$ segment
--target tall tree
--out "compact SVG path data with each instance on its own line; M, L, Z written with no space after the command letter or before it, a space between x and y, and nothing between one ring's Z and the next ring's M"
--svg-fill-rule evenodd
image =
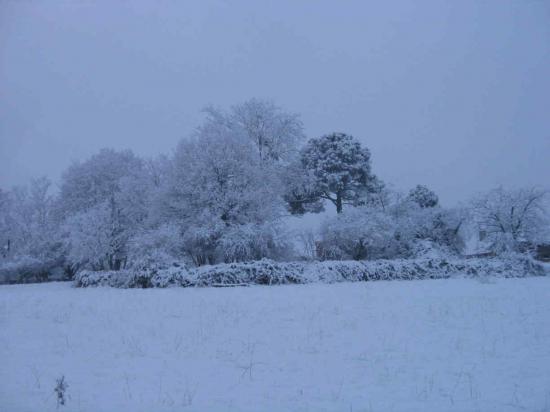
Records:
M234 134L244 137L254 144L259 158L262 162L269 161L288 161L297 151L297 147L304 138L303 125L298 114L288 112L276 105L272 101L253 98L241 104L235 105L227 112L211 107L206 108L207 117L206 121L200 128L203 133L211 129L218 129L222 127Z
M198 265L217 262L221 260L228 261L254 256L267 256L250 246L258 246L269 236L270 227L264 224L276 219L282 210L281 186L276 165L258 158L255 144L231 128L227 128L223 121L215 122L210 119L207 126L199 128L195 138L180 142L172 158L170 172L163 191L164 215L181 227L185 252Z
M116 151L109 149L104 149L83 162L74 164L67 169L63 175L57 210L62 234L70 263L75 267L89 266L96 268L120 269L125 265L128 240L143 227L150 209L151 189L154 185L154 176L144 167L144 162L129 151Z
M371 172L370 151L362 146L354 137L343 133L333 133L317 138L311 139L301 153L301 160L303 167L313 175L315 191L320 198L328 200L336 206L337 214L342 212L344 203L357 204L369 190L371 185L378 180Z

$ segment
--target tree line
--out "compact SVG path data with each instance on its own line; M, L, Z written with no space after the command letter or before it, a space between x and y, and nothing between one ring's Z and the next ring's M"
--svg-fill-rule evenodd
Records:
M51 182L46 178L33 179L29 185L0 191L0 241L3 265L32 262L49 267L61 267L69 276L80 269L117 270L133 265L153 265L182 260L195 265L263 259L289 260L309 257L313 259L366 259L414 257L428 246L459 254L464 247L464 226L473 224L483 235L488 248L496 253L521 250L522 246L543 241L547 216L544 205L545 192L535 188L515 190L496 189L477 197L465 207L449 209L440 206L437 195L425 186L419 185L406 194L391 190L372 172L370 151L353 136L343 133L332 133L306 140L301 117L265 100L253 99L225 110L213 107L205 108L205 120L190 137L181 141L170 156L143 159L128 151L102 150L82 162L73 163L62 174L58 193L51 194ZM337 215L324 219L318 234L289 234L289 227L284 224L286 216L320 212L333 207ZM303 243L302 253L296 251L296 237Z

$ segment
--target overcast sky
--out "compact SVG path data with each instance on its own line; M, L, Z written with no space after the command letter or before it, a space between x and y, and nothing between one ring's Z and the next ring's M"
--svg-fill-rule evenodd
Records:
M309 138L337 130L353 134L372 150L374 172L400 190L422 183L432 187L448 205L493 186L550 185L550 0L410 1L331 1L255 1L241 2L201 1L113 1L77 0L12 1L0 0L0 188L24 183L34 176L47 175L57 182L61 172L74 160L84 159L103 147L129 148L144 156L170 152L180 138L187 137L202 119L201 108L210 103L225 107L252 97L271 98L279 105L301 114Z

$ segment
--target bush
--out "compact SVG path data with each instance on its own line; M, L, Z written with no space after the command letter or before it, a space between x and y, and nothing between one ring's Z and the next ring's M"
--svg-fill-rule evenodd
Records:
M290 256L292 248L291 244L281 226L271 222L260 224L240 224L226 225L222 222L213 221L209 225L200 227L192 226L188 227L183 236L183 249L197 267L209 264L239 262L258 260L265 258L274 259L280 259Z
M173 266L165 268L135 268L116 271L99 271L81 270L75 277L75 287L108 286L120 288L164 288L172 286L189 286L188 281L189 274L184 266Z
M304 283L304 266L297 263L280 263L266 259L258 261L227 264L223 264L198 268L191 272L191 285L196 286L248 285L253 284L271 285L280 284L289 284Z
M161 268L165 268L170 266L181 258L181 251L183 247L180 232L176 225L162 225L159 228L143 231L135 235L130 239L128 247L128 268L135 268L154 267Z
M339 215L326 219L323 223L320 233L320 239L317 245L317 256L323 260L369 260L420 257L417 252L422 250L427 243L431 243L431 248L440 249L446 252L458 253L463 245L459 233L462 217L458 212L446 210L437 207L423 208L410 201L404 201L394 205L388 210L367 206L355 208L349 208Z
M320 240L317 245L317 253L319 258L323 260L358 260L371 259L392 258L398 255L398 247L395 235L396 225L388 214L373 208L365 207L351 208L336 216L329 218L323 223L320 233Z
M254 260L259 260L264 258L273 259L277 259L284 258L290 255L292 247L281 227L273 223L266 223L260 225L254 224L236 225L226 230L217 242L217 252L225 263L238 262L244 262Z
M504 258L495 259L465 259L427 258L408 260L402 259L366 261L338 261L281 263L265 259L260 261L213 265L196 268L189 270L182 266L148 271L137 271L99 272L83 271L77 274L75 283L76 287L99 286L107 286L127 288L180 286L187 287L296 284L313 283L330 283L348 281L439 279L454 277L485 278L490 276L503 277L546 276L544 267L530 258L520 255L511 255Z

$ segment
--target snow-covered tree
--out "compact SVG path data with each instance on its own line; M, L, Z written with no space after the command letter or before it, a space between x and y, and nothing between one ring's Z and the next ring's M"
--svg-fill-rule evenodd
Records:
M422 208L428 208L437 206L439 201L438 196L431 190L425 186L421 185L417 185L416 187L412 189L409 193L409 199L414 202L418 204Z
M283 168L281 173L284 190L283 197L287 205L287 210L292 214L300 215L309 212L317 213L324 210L324 205L320 196L321 194L317 188L315 176L311 170L306 170L302 165L299 158Z
M375 178L371 172L370 151L362 146L356 139L349 135L342 133L334 133L318 138L311 139L301 153L302 166L314 176L314 191L318 193L320 198L328 200L336 206L337 214L342 212L344 203L351 204L357 204L364 198Z
M97 267L118 270L126 264L127 242L137 232L145 228L151 206L152 189L155 185L155 175L146 167L144 162L129 151L118 152L110 149L104 149L81 163L72 164L63 174L60 194L57 203L58 217L62 225L61 235L67 248L67 255L71 264L76 267Z
M117 151L110 149L103 149L82 163L74 163L63 173L61 181L60 192L58 200L60 212L65 216L86 210L110 199L116 194L120 192L121 186L121 179L132 175L141 170L143 166L142 161L130 151Z
M88 267L94 270L118 270L124 268L127 262L127 245L130 231L127 222L112 198L71 216L65 221L64 226L66 233L65 241L67 246L68 260L75 269Z
M175 217L181 219L195 218L203 214L217 218L228 224L238 223L261 222L274 216L280 203L278 199L281 190L277 177L267 168L259 168L259 160L254 154L254 150L251 144L232 134L214 133L202 134L193 139L182 141L176 150L169 184L170 188L167 199Z
M175 222L182 228L184 248L195 264L205 264L228 259L219 249L220 242L225 242L226 249L230 233L245 233L237 227L244 225L262 225L277 218L283 212L282 197L282 188L277 167L264 161L258 156L254 143L221 122L213 123L209 120L208 127L201 127L194 138L182 141L178 146L171 162L170 173L163 191L163 215L169 220ZM241 242L243 238L235 235L235 241Z
M276 105L272 101L253 98L243 103L233 106L228 113L210 106L206 108L207 119L201 127L202 132L208 133L208 129L217 129L221 126L225 127L228 133L239 135L253 143L256 148L257 154L261 161L273 161L288 160L296 153L298 146L304 138L302 122L297 114L288 112Z
M52 209L53 199L49 191L51 183L46 177L32 179L29 186L22 186L14 187L11 191L2 193L0 207L2 208L0 221L3 252L4 256L28 255L38 259L50 259L54 257L56 252L55 226L52 217Z
M494 251L519 250L522 243L533 244L543 240L549 224L549 216L544 202L548 192L535 188L526 188L511 190L499 187L477 197L473 202L473 212L480 231L484 232Z

